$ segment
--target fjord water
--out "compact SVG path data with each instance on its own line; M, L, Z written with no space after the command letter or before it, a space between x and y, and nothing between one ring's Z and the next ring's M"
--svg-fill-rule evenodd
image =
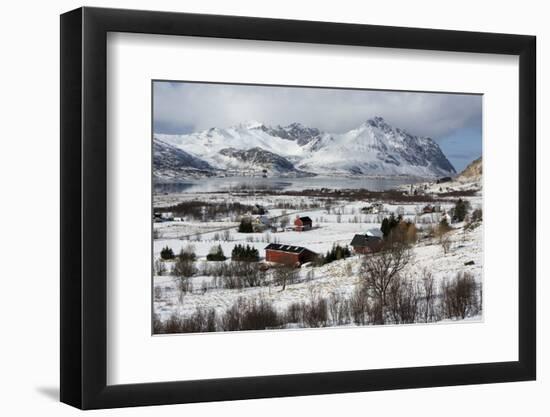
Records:
M215 177L196 179L191 179L180 182L170 183L154 183L154 192L159 193L194 193L217 192L235 192L248 190L281 191L296 191L310 189L319 189L324 188L337 190L342 189L365 189L371 191L382 191L392 189L404 184L411 184L421 181L417 178L405 177L328 177L316 176L314 177L301 177L297 178L275 177L266 178L258 177Z

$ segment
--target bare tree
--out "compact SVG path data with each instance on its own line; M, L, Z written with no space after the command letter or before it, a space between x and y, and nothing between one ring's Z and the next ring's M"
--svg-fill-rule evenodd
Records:
M435 319L435 309L434 305L435 295L435 281L432 273L425 268L422 273L422 279L421 277L424 300L423 318L426 323Z
M280 217L279 223L281 228L284 229L287 227L290 221L287 215Z
M383 323L385 319L384 315L384 310L387 305L387 297L390 286L399 276L403 269L408 265L412 258L412 254L410 250L406 245L398 244L393 244L380 253L363 257L360 271L360 275L363 283L363 287L367 294L378 302L382 310L380 319Z
M154 299L155 301L159 301L162 299L163 293L162 288L157 286L155 286L154 289Z
M180 293L180 301L186 293L192 291L192 284L190 278L195 274L197 270L192 259L192 257L182 250L180 254L176 259L173 269L173 275L175 275L175 279L177 287Z
M349 300L349 306L350 314L355 324L359 325L363 325L367 324L368 320L368 302L367 298L366 293L362 288L356 288L354 292Z
M281 265L274 269L274 279L275 283L282 286L281 291L285 291L287 283L290 284L294 283L296 281L298 274L296 269L292 267L284 265Z
M389 287L388 296L388 309L393 322L397 324L406 323L414 323L417 319L419 298L417 286L411 281L398 276L397 278L393 280Z
M442 235L440 238L440 243L443 250L444 254L446 254L450 251L452 244L452 242L449 236L447 235Z
M472 274L465 272L459 272L454 278L448 281L444 280L441 285L441 293L443 306L446 317L451 318L459 318L463 319L471 315L478 314L478 304L477 284Z
M167 271L166 265L165 264L161 259L157 259L154 264L154 268L156 275L161 276L166 275Z
M333 325L343 325L349 323L350 309L349 302L347 299L336 293L331 293L331 294L327 301L328 303L328 308Z

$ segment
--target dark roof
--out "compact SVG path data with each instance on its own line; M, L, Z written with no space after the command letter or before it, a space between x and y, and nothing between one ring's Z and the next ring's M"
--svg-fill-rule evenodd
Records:
M356 234L353 238L350 244L353 247L366 247L378 245L381 241L381 239L380 238L375 236L361 235Z
M265 247L265 250L273 250L286 252L299 254L303 252L304 251L313 252L306 248L297 246L281 244L271 243Z
M306 216L302 217L299 217L299 219L303 222L307 222L312 223L312 219L310 217Z

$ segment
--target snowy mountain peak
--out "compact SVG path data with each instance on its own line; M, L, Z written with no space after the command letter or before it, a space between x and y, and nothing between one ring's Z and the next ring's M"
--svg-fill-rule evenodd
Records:
M330 134L313 127L307 127L296 121L286 126L272 127L256 121L248 121L229 128L212 128L208 130L187 135L155 135L155 138L180 149L189 155L203 161L217 172L225 171L231 175L238 175L234 172L257 172L263 175L305 175L309 173L320 175L406 176L427 177L449 176L456 173L454 168L445 156L435 141L429 138L415 136L402 129L393 127L383 117L377 116L368 120L356 128L341 134Z
M360 126L366 128L372 128L379 129L385 132L389 132L393 130L397 130L398 131L402 129L397 129L392 126L388 123L386 121L383 117L379 116L375 116L375 117L369 119L364 123Z
M245 129L259 129L265 126L264 125L264 124L258 121L254 120L250 120L243 122L236 125L236 128Z
M377 126L377 127L386 125L387 126L388 125L383 117L379 116L375 116L375 117L368 119L366 123L372 126Z

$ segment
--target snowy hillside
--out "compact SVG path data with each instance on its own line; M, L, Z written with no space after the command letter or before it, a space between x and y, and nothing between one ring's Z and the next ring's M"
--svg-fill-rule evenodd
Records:
M401 129L390 126L382 117L376 117L366 121L358 127L342 134L334 134L323 132L316 128L306 127L298 123L282 126L271 127L258 122L248 122L224 129L214 128L186 135L170 135L154 134L157 142L176 147L195 159L192 167L195 173L197 169L204 170L204 165L197 165L200 160L210 167L209 174L216 175L215 171L224 171L229 175L235 175L265 172L269 175L291 176L312 174L321 175L400 176L435 177L455 174L455 170L435 141L430 138L415 136ZM185 178L189 173L186 169L182 169L180 177ZM155 158L164 157L162 153L155 153Z
M457 177L456 180L462 182L480 181L482 174L482 159L480 156L479 158L470 163Z
M163 142L155 138L153 141L153 174L156 179L161 180L172 180L181 177L200 177L209 175L213 175L214 171L213 167L207 162L191 155L183 150Z

